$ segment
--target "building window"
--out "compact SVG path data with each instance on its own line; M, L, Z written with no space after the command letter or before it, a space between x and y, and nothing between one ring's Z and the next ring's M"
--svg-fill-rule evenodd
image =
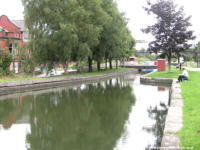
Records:
M7 36L7 32L3 29L2 30L2 37L6 37Z
M12 54L13 46L13 44L11 42L9 45L9 50L10 54Z
M15 49L14 43L10 43L9 46L9 53L15 55L19 54L18 53L16 47Z

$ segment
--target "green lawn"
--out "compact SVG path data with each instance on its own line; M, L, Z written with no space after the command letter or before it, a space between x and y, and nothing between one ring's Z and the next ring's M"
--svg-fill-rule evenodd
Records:
M181 146L186 147L190 147L190 146L194 147L194 150L200 150L200 72L189 72L190 80L187 82L185 82L181 83L182 92L183 100L184 98L183 117L183 123L184 125L182 129L179 133L179 134L181 141Z
M158 78L177 78L179 73L180 75L181 73L182 72L178 69L174 67L172 67L172 72L168 72L168 69L165 70L167 71L162 71L158 72L158 71L148 75L147 77Z
M119 69L114 69L110 70L110 69L103 71L98 72L97 70L92 71L94 72L89 72L75 73L63 75L60 77L64 77L79 76L85 77L92 76L101 75L110 73L119 72L123 71L132 70L131 68L117 68Z
M99 75L111 73L116 72L118 72L130 70L130 68L119 68L117 69L111 69L113 70L107 69L109 70L99 72L95 70L94 72L88 72L78 73L68 74L60 76L46 77L44 78L48 78L63 77L69 77L78 76L85 77ZM20 81L29 80L40 79L42 78L29 76L15 75L16 76L12 75L14 76L0 77L0 83L5 82L13 82Z
M12 76L6 76L0 77L0 83L5 82L14 82L28 80L39 79L37 77L27 76L18 75L14 75Z
M181 84L183 100L184 100L183 115L183 127L181 131L179 131L178 135L179 135L181 142L181 147L194 147L194 150L200 150L200 72L196 72L190 71L189 74L189 81L180 83ZM178 69L174 68L172 73L168 73L167 71L163 72L156 72L154 73L149 75L148 77L165 78L177 78L178 74L180 74L180 72Z

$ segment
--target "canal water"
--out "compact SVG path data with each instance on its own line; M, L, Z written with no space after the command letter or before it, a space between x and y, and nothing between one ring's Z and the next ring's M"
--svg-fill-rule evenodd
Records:
M158 86L142 85L139 81L139 76L133 75L127 75L127 76L115 78L90 84L84 84L68 87L62 87L37 91L0 96L0 150L144 150L160 146L163 133L165 118L168 110L169 96L170 91L168 87Z

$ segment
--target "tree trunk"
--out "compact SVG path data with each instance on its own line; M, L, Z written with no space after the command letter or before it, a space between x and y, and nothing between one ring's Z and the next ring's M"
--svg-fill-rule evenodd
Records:
M112 68L112 60L113 59L109 58L109 66L111 70Z
M116 69L118 69L118 60L116 60Z
M179 69L181 70L182 69L182 65L180 61L180 55L178 55L178 61Z
M178 54L178 64L180 64L180 56Z
M107 70L107 57L105 57L105 70Z
M92 72L92 61L91 57L88 57L88 71L91 72Z
M53 66L53 70L54 68L56 75L57 73L56 67L57 65L54 61Z
M81 72L80 61L79 59L77 62L77 72L80 73Z
M168 72L171 72L171 57L169 57L168 60Z
M97 70L100 71L100 66L101 64L99 60L97 60Z
M63 64L65 74L66 73L68 73L68 62L67 60L65 64Z

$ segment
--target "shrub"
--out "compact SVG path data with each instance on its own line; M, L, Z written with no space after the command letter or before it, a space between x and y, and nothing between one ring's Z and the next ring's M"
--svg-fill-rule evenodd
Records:
M9 67L10 69L10 65L12 61L12 55L7 53L2 52L2 50L0 50L0 76L5 75L9 75L11 73Z

